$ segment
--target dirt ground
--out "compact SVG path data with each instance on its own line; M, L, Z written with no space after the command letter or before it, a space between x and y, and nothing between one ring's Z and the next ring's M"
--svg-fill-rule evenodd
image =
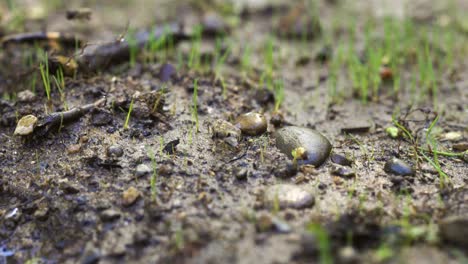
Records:
M467 263L468 190L468 55L467 1L453 1L452 9L438 1L319 1L313 7L296 1L74 1L67 5L53 1L18 1L16 7L21 16L2 3L0 33L4 37L10 34L45 30L72 33L85 40L91 51L101 44L122 42L131 32L175 22L184 23L187 34L194 34L193 25L206 22L207 15L216 13L214 27L226 29L227 40L220 46L230 51L219 72L209 63L199 67L190 65L195 40L191 38L174 42L173 47L151 55L142 50L133 62L128 60L104 66L95 72L78 71L76 75L65 77L64 94L53 83L49 101L36 63L25 55L33 53L42 44L16 43L2 47L0 56L0 263ZM355 89L344 67L339 70L337 95L330 90L331 70L339 45L350 41L349 24L355 22L357 54L365 48L364 20L374 17L376 39L383 38L382 21L389 16L396 20L410 19L418 30L440 28L455 32L455 45L449 48L431 43L431 51L445 58L452 48L456 50L450 70L437 61L437 92L422 92L422 82L415 85L417 93L411 91L412 65L408 62L401 71L401 88L397 96L392 94L393 82L381 81L378 93L369 95L365 102ZM275 130L291 125L311 128L323 134L332 144L332 155L322 166L298 165L276 147ZM104 98L103 102L69 122L25 136L13 135L19 119L29 113L43 120L52 112L61 112L93 103ZM236 117L249 112L262 113L268 122L267 132L252 136L246 135L233 139L237 144L213 133L218 119L234 123ZM314 199L314 204L299 209L268 206L264 193L274 184L291 184L307 191ZM321 24L321 29L312 29L307 38L281 35L283 28L310 9ZM272 76L284 82L284 101L275 109L279 94L262 83L262 75L269 66L265 59L268 43L272 43ZM203 32L199 47L201 62L216 59L216 38ZM394 157L404 161L415 171L414 175L399 176L385 169L385 164ZM65 11L85 6L92 10L91 20L66 20ZM411 136L400 129L398 137L392 138L386 129L401 124ZM429 145L428 131L434 133L440 155L434 155L433 145ZM247 74L242 68L247 45L251 49ZM49 42L44 45L52 56L65 50L51 51L56 47ZM343 155L350 164L337 165L336 154ZM197 108L193 111L195 90L197 95ZM274 121L280 114L282 121L276 126ZM430 126L437 115L437 124Z

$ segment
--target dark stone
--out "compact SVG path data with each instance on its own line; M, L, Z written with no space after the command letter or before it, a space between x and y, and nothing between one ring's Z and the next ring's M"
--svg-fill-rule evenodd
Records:
M210 36L214 36L226 33L228 30L228 28L222 17L216 13L212 12L208 12L208 13L204 15L202 22L203 28L203 34L206 35Z
M264 106L270 103L273 103L274 101L274 95L270 90L266 89L255 89L255 92L253 96L254 99L259 105Z
M108 124L111 123L112 119L113 119L112 114L102 110L96 110L92 117L91 123L95 126L103 126Z
M108 147L107 151L107 155L110 157L120 157L122 156L124 152L122 147L118 145L112 145Z
M372 125L364 124L354 124L356 125L351 125L341 128L341 133L349 134L353 134L366 133L370 130L371 126Z
M297 174L298 170L298 166L292 162L289 161L278 169L276 172L276 176L280 178L289 178L293 177Z
M78 186L69 182L62 182L60 186L63 191L67 194L75 194L80 192L78 191L80 191Z
M274 112L271 114L270 123L273 124L275 127L279 127L283 125L284 121L284 116L279 112Z
M102 221L109 222L119 219L121 216L120 212L117 211L117 210L110 208L105 210L101 213L100 217Z
M348 167L342 166L337 166L332 169L332 174L343 177L348 178L354 177L356 174L354 170Z
M171 155L175 153L176 149L176 146L180 143L180 139L176 139L169 142L164 146L163 151L164 152Z
M314 130L308 128L292 126L288 126L277 130L275 134L276 145L281 152L292 158L292 151L300 146L306 150L306 157L298 161L299 164L310 164L316 166L320 166L328 157L332 148L331 143L320 133Z
M405 162L401 160L396 158L392 158L385 163L384 169L386 172L402 176L413 175L416 173L415 172L411 166Z
M176 73L176 69L172 64L166 63L164 64L163 64L160 70L158 75L161 81L163 82L167 82L171 80L172 78Z
M338 154L335 153L331 155L331 160L332 162L343 166L347 166L351 167L352 163L353 162L345 157L345 156Z

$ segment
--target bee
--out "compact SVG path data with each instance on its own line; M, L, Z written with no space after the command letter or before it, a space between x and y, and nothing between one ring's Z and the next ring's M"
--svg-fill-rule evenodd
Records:
M80 9L72 10L67 10L66 15L67 20L90 20L91 18L92 10L88 8L78 8Z

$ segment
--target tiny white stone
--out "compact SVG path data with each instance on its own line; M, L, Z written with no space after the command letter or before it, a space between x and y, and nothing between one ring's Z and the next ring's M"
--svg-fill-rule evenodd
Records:
M19 120L16 128L14 132L14 135L18 135L23 136L28 135L32 133L36 124L38 120L34 115L26 115Z

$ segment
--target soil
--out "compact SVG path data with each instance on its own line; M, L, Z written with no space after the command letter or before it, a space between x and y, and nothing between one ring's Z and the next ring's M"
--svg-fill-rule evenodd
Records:
M258 84L263 68L265 40L282 29L275 22L297 3L252 1L246 8L241 0L237 4L246 9L234 19L228 34L232 52L222 67L223 84L213 72L178 65L177 53L189 59L192 40L175 43L173 54L163 51L150 63L141 52L134 65L127 61L100 69L98 73L80 72L74 77L66 77L65 101L54 87L48 104L38 70L29 71L24 65L24 56L35 47L29 44L11 45L0 50L0 93L4 95L0 103L0 263L327 263L327 256L339 263L462 263L468 259L465 244L445 236L439 227L447 217L468 217L468 157L439 155L438 162L450 180L442 181L439 173L423 156L415 157L415 147L426 146L424 135L438 113L439 149L450 150L468 141L468 64L466 47L456 59L454 73L440 76L437 105L430 95L414 100L408 89L402 90L398 99L391 95L392 85L383 83L379 98L365 103L353 94L352 83L343 75L339 83L343 97L336 101L330 97L329 86L330 64L314 59L327 43L321 36L305 40L276 37L274 44L275 75L283 79L285 96L279 110L284 118L282 126L291 125L313 128L326 136L333 146L332 153L344 155L352 161L353 176L337 176L337 165L329 159L319 167L301 165L292 173L286 173L292 161L276 148L273 133L278 128L269 122L267 133L256 136L242 136L236 145L213 135L213 122L218 119L232 122L240 115L252 111L262 113L269 119L277 115L272 92ZM209 1L184 3L177 1L148 1L138 0L88 4L92 11L91 21L66 21L65 11L68 7L59 5L48 11L45 18L26 18L20 31L31 32L44 28L72 33L84 38L91 45L113 42L131 29L147 29L162 23L184 20L188 29L207 13L222 9ZM370 14L380 19L383 14L395 17L412 16L417 25L433 25L445 12L432 1L415 1L411 14L402 14L404 1L360 1L356 4L337 1L321 1L318 14L325 33L340 14L344 28L349 17L356 17L359 24ZM93 103L103 98L107 101L79 117L42 133L22 137L13 135L18 119L30 113L42 119L49 113L63 111ZM263 200L263 192L270 186L281 183L294 184L312 193L315 200L313 206L300 209L266 207ZM394 157L406 161L416 170L414 176L397 176L384 170L385 163ZM403 136L393 139L386 132L395 116L421 141L416 144ZM242 51L247 41L252 49L251 59L252 71L246 75L241 72ZM200 48L211 57L215 49L215 38L204 35ZM35 95L24 99L20 92L31 88L30 78L34 72L37 77ZM198 83L198 124L194 123L193 107L194 80ZM162 81L161 68L174 67L175 72L167 83ZM30 11L44 6L39 0L19 7ZM459 30L460 44L466 43L467 32ZM459 133L458 139L443 139L448 132ZM467 4L459 0L456 7L468 13ZM358 26L358 46L362 46L362 27ZM1 32L5 35L15 31L4 26ZM409 80L403 79L403 87L409 87ZM130 109L128 128L124 127ZM460 233L467 227L460 225Z

